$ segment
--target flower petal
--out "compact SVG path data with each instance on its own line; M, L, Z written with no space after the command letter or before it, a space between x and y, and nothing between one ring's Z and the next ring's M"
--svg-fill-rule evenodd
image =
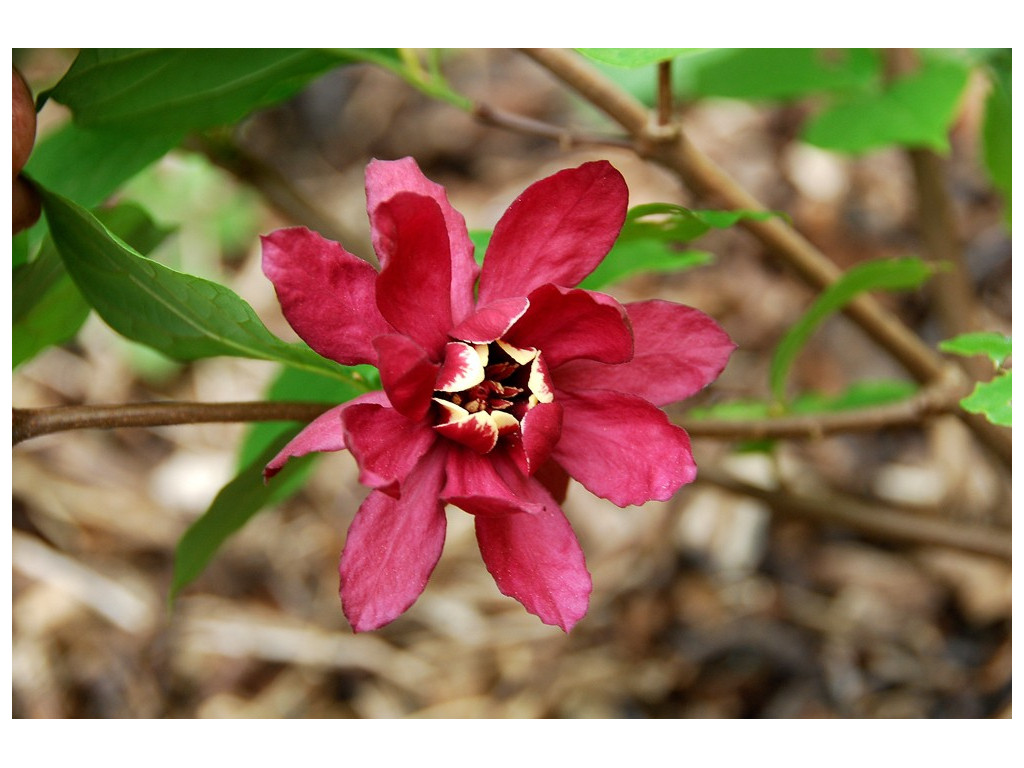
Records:
M450 342L445 346L444 360L437 377L434 389L445 392L460 392L481 383L485 377L485 360L479 351L472 346L461 342ZM483 347L485 353L487 347Z
M440 366L430 360L425 350L412 340L402 335L392 334L376 338L373 342L379 356L378 364L382 385L392 406L403 415L414 420L422 419L429 409L434 386Z
M361 505L349 529L339 568L341 601L344 613L356 632L372 630L387 624L409 608L422 592L443 548L446 526L445 512L438 497L444 474L445 450L436 445L416 466L410 474L400 499L395 499L379 491L373 491Z
M314 452L330 452L342 450L346 447L341 420L342 415L348 408L364 404L387 404L387 398L382 391L374 391L359 396L350 401L330 409L326 411L311 422L301 431L269 462L264 470L264 480L268 480L283 468L288 459L305 455Z
M452 267L446 227L442 212L433 198L402 191L377 207L374 222L375 231L385 233L392 243L391 253L376 282L376 300L381 314L395 329L416 341L438 360L452 326L451 293Z
M470 448L478 454L485 454L491 451L497 443L499 436L499 427L489 412L479 411L456 420L451 420L435 426L434 430L448 439Z
M454 338L473 343L488 343L501 337L523 314L530 304L525 297L498 299L479 309L451 331L450 335Z
M606 161L597 161L562 171L531 185L511 205L496 225L485 257L479 285L479 301L485 304L497 298L524 296L546 282L570 287L575 286L592 271L611 248L625 220L628 197L628 189L620 173Z
M589 360L574 360L561 367L556 374L557 385L562 390L607 389L634 394L659 406L680 401L694 394L706 386L720 374L736 346L722 328L711 318L694 308L660 300L627 303L626 310L633 328L635 346L633 360L613 366L605 365Z
M438 205L443 215L447 231L451 260L451 314L456 323L470 315L474 307L474 289L479 270L473 255L474 247L468 235L464 217L450 205L445 188L426 178L411 157L390 161L372 160L366 170L367 209L370 217L374 248L384 267L390 259L394 244L376 224L377 207L400 192L411 192L432 198Z
M533 476L537 481L541 482L558 504L564 503L567 495L568 485L570 478L567 472L555 461L549 460L536 471Z
M521 424L521 445L525 460L525 467L527 474L533 474L547 462L561 435L562 417L562 406L552 401L548 403L540 402L526 413Z
M501 592L519 601L530 612L536 615L545 623L558 626L567 632L586 614L592 584L582 550L567 519L561 510L556 506L535 514L519 514L475 517L476 533L482 557Z
M633 334L625 310L617 301L606 295L578 289L567 289L550 284L539 287L529 295L530 307L505 336L505 340L517 346L532 347L541 350L548 368L553 371L565 362L578 358L597 360L606 363L623 363L633 356Z
M344 433L345 443L355 458L360 469L359 481L366 486L382 490L392 496L399 495L401 483L435 442L437 438L433 430L424 422L410 420L392 408L374 404L359 404L345 410L341 418Z
M596 495L609 500L618 506L639 505L651 500L667 501L682 485L694 481L696 470L687 433L680 427L670 424L665 413L641 398L615 392L593 390L560 397L558 401L564 408L561 437L551 456L574 478Z
M453 447L448 454L445 485L442 491L442 499L473 515L504 515L524 513L534 514L557 507L542 484L520 472L511 459L502 453L497 452L484 456L465 448Z
M262 267L265 275L273 283L284 315L297 334L321 355L345 365L377 362L371 339L393 330L381 315L376 305L375 284L378 275L371 265L347 252L341 245L303 227L278 230L262 238Z

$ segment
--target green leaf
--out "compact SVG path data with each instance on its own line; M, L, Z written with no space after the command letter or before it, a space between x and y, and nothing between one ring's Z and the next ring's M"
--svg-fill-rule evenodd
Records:
M65 274L51 290L12 326L12 366L16 367L29 360L48 347L66 342L75 336L90 313L90 308L69 278Z
M336 405L346 402L366 392L379 388L379 379L376 369L367 365L359 365L347 369L352 380L345 383L313 372L284 367L269 386L264 396L265 400L284 401L319 402ZM261 422L251 425L239 451L239 465L244 466L263 451L277 435L287 430L287 426L277 422Z
M12 361L15 368L49 346L62 343L74 337L90 312L90 307L67 274L52 240L49 236L44 242L36 259L16 269L12 277ZM97 218L111 230L142 253L147 253L153 249L169 234L170 230L156 226L144 210L135 205L125 203L114 208L97 211Z
M620 67L627 67L631 68L645 66L672 59L678 56L704 50L697 48L578 48L577 51L594 60Z
M121 127L105 128L85 128L73 123L67 123L55 132L42 139L34 148L25 172L38 183L50 190L74 200L86 207L93 207L101 203L123 183L165 154L180 143L184 135L182 131L148 130Z
M208 510L187 529L176 548L170 596L172 601L190 582L197 578L226 539L241 528L269 502L275 491L274 485L302 472L314 454L290 460L270 485L264 483L262 473L264 467L299 430L293 426L269 445L218 493Z
M23 231L12 237L12 268L17 268L29 262L30 254L29 239L29 235L28 231Z
M985 355L989 357L996 366L1000 366L1012 353L1012 338L996 332L974 332L964 334L939 342L939 347L942 351L962 356Z
M881 62L877 52L865 49L759 48L717 49L700 56L675 61L674 74L681 94L693 97L721 97L751 100L777 100L792 99L814 93L858 91L868 87L881 75Z
M917 288L932 274L933 268L922 260L915 258L897 259L866 262L852 268L833 284L823 291L803 316L787 332L776 349L770 367L770 377L772 394L779 403L785 401L785 384L792 365L803 346L817 328L827 317L841 309L860 294L874 290L901 291Z
M791 409L794 413L803 413L832 412L853 410L897 403L914 395L918 390L917 385L911 381L899 380L858 381L850 385L845 391L835 396L825 396L814 393L805 393L794 399Z
M1007 221L1011 215L1012 203L1012 121L1011 52L1007 50L1003 54L992 59L990 70L991 89L986 99L984 120L982 132L982 151L985 167L994 186L1004 196Z
M991 423L1003 426L1012 426L1012 371L1004 371L990 381L977 384L972 394L961 400L961 405L967 412L983 414Z
M802 393L794 399L789 409L791 413L808 415L862 409L899 402L914 395L919 389L913 382L902 380L876 380L855 382L838 395L827 395L815 392ZM693 419L716 419L742 421L769 419L778 411L773 403L757 400L735 400L689 410L687 417Z
M970 68L967 62L958 58L921 52L919 69L894 81L877 92L859 94L836 103L810 120L804 131L803 140L826 149L854 153L890 145L931 148L940 151L948 150L948 131L955 117L961 95L966 85Z
M129 125L140 128L185 132L235 122L251 112L292 96L312 79L347 60L338 54L317 49L83 49L65 76L51 92L49 96L73 109L76 122L83 126Z
M55 243L67 269L83 296L112 328L130 340L140 342L172 358L187 360L222 355L269 360L350 380L342 367L321 357L307 347L285 343L269 332L248 304L225 286L173 270L144 258L105 228L96 218L76 204L46 190L41 190L44 211Z
M474 246L474 258L479 265L483 264L486 251L492 235L492 231L488 230L470 230L468 234Z
M592 273L580 285L581 289L598 289L641 272L678 272L710 263L714 258L707 252L680 248L681 244L694 240L714 228L727 228L744 218L762 220L779 214L757 211L694 211L674 204L654 203L636 206L628 211L623 228L611 251Z

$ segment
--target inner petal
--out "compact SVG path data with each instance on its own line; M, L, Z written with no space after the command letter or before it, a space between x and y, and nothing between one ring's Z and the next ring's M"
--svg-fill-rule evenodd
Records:
M436 391L456 393L481 384L485 379L485 366L487 362L487 345L472 346L462 342L451 342L446 345L444 361L438 374L435 386Z
M550 405L553 400L553 390L545 363L539 349L519 347L500 339L488 344L474 344L462 341L450 342L446 345L444 361L437 376L433 399L435 404L434 429L442 435L482 454L491 452L500 442L510 448L519 445L524 417L539 405ZM546 442L552 445L558 440L559 423L552 423Z

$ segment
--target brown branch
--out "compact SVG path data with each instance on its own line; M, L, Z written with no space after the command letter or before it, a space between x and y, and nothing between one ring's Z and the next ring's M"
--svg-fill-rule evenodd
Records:
M26 409L12 408L12 444L43 435L76 429L166 426L179 424L227 422L284 421L308 422L323 413L331 405L319 403L274 401L206 403L172 401L166 402L66 406ZM780 438L813 438L841 432L853 432L920 423L927 416L952 409L965 392L957 388L956 382L944 381L922 389L912 397L895 404L831 413L811 414L756 420L684 419L681 423L693 436L737 439Z
M182 402L165 402L107 405L84 405L26 409L12 409L12 445L36 437L62 431L91 428L147 427L199 423L275 421L309 422L332 406L323 403L278 402L260 402L208 403Z
M855 530L868 537L887 542L893 541L920 546L941 546L994 557L1009 561L1012 557L1012 544L1010 531L971 525L909 513L834 494L805 497L782 491L765 489L737 479L714 469L701 467L697 481L715 485L727 491L757 499L768 505L775 513L823 524L834 524Z
M958 410L958 401L970 391L955 381L945 380L924 388L909 398L890 404L832 412L794 415L762 419L727 420L723 419L683 419L680 423L692 437L751 440L772 438L813 439L839 433L866 432L884 428L919 425L928 416Z
M765 210L764 206L731 178L720 166L693 146L681 130L665 131L653 130L646 107L571 52L558 49L526 49L525 53L620 124L633 138L635 151L675 172L697 194L732 209ZM965 377L958 367L949 363L871 296L862 294L848 305L843 311L906 368L920 382L929 382L947 375ZM823 289L839 279L841 271L831 260L782 219L772 217L764 220L744 219L739 223L813 287ZM1008 466L1012 455L1012 440L1010 432L969 414L960 413L961 417L981 440Z
M978 330L976 306L965 264L963 250L956 220L954 205L946 180L944 159L930 149L910 148L906 152L914 176L918 227L923 245L923 254L931 261L944 264L945 269L935 275L926 288L933 298L944 337ZM889 49L886 53L887 75L891 78L905 76L918 68L920 62L914 51L907 49ZM968 370L976 377L985 376L985 370L967 365Z
M658 87L657 110L657 121L659 126L666 126L671 122L673 109L672 104L671 69L671 61L663 61L658 63Z

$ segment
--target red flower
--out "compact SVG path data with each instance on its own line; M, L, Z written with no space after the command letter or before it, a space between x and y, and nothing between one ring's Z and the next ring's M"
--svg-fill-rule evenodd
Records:
M263 238L263 267L293 328L317 353L346 365L369 363L379 368L383 388L325 412L300 433L265 469L269 478L292 456L349 448L359 464L361 483L373 488L350 527L340 566L342 608L356 632L375 629L395 619L418 598L439 558L446 530L445 504L452 504L474 515L480 552L499 589L545 621L568 630L585 614L592 586L581 548L561 508L570 475L595 494L622 506L667 499L697 474L687 434L657 407L691 396L719 375L735 345L712 319L691 308L656 299L624 305L604 294L574 288L608 253L624 222L628 193L623 177L607 162L591 162L532 184L508 209L495 228L482 269L477 266L463 217L449 204L444 188L426 179L411 158L390 162L372 161L366 172L368 214L381 272L305 227L279 230Z

